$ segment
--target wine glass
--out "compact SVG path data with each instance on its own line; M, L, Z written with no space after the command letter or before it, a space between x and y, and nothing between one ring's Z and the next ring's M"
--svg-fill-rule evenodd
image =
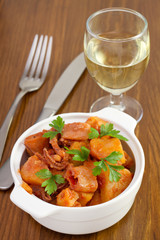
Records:
M143 110L139 102L133 98L123 95L123 93L132 88L138 81L146 68L148 64L150 52L150 43L148 25L146 18L142 15L134 10L123 8L107 8L109 9L104 9L92 14L88 19L86 23L86 30L84 38L84 51L87 68L92 77L101 88L110 93L110 94L99 99L92 104L90 111L93 112L97 111L107 106L116 108L127 113L133 117L138 121L140 121L143 115Z

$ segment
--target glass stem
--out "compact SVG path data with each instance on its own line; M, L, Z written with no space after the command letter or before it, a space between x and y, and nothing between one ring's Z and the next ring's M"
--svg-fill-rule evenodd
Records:
M110 94L110 107L111 107L115 108L121 111L124 111L125 109L125 107L123 103L123 94L116 95Z

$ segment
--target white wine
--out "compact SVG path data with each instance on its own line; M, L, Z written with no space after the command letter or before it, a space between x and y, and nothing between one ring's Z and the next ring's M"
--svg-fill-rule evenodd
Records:
M132 40L126 41L111 41L104 41L110 38L118 40L117 39L113 32L108 35L104 34L99 35L100 39L92 38L88 43L84 42L84 48L85 58L88 70L90 74L100 87L109 92L116 95L125 92L134 86L137 82L143 73L147 66L149 58L149 39L145 42L141 39ZM123 34L123 38L125 36L131 37L127 34Z

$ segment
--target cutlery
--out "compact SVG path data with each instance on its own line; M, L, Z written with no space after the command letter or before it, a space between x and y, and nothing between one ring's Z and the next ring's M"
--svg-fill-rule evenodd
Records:
M52 37L49 38L48 48L47 46L48 36L43 37L43 35L42 34L38 42L38 35L35 35L33 42L23 73L19 83L19 86L21 90L15 99L0 129L0 162L2 161L1 160L7 137L12 120L18 104L22 98L26 93L38 90L42 85L44 83L47 73L49 65L51 55L52 45Z
M41 120L42 120L48 116L53 115L57 112L60 107L71 91L77 82L79 78L82 74L86 67L85 61L84 58L84 53L81 53L75 58L62 74L52 90L47 100L39 117L37 121L37 122Z
M84 59L84 55L85 54L81 53L74 59L62 74L59 79L55 85L48 98L40 115L37 121L37 122L51 115L55 115L55 114L58 110L73 88L84 71L86 67L86 65ZM10 168L10 158L7 159L7 160L0 169L0 190L5 190L9 189L12 185L13 181Z

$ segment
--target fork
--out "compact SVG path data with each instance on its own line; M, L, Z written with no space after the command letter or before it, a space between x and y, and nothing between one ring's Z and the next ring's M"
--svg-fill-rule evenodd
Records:
M47 73L49 65L51 55L52 45L53 38L51 36L48 41L48 36L43 37L43 35L40 36L39 41L38 40L38 35L35 35L31 48L21 79L20 78L19 86L21 90L17 96L16 97L7 115L0 129L0 161L1 163L2 156L10 126L15 112L18 104L24 95L30 92L38 90L41 87L45 80ZM48 46L47 47L47 42L48 42Z

